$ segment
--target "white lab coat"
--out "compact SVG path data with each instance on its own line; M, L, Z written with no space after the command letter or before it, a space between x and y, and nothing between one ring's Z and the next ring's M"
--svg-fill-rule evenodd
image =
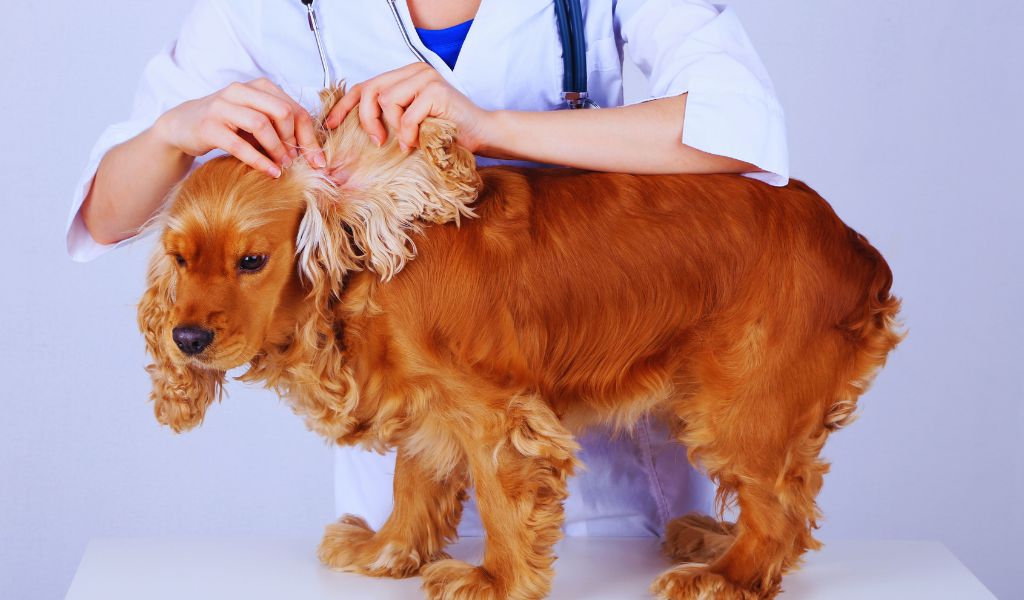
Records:
M747 175L777 186L789 181L784 119L770 79L732 9L715 6L704 0L583 0L587 48L588 84L591 97L604 108L623 104L622 61L627 55L648 78L647 99L688 93L682 142L704 151L745 160L766 172ZM199 0L176 40L146 65L130 119L106 129L97 142L75 193L67 227L67 249L73 260L87 261L120 244L103 245L92 240L78 212L104 152L149 127L160 114L186 100L208 95L232 82L268 77L310 110L315 107L323 77L314 39L307 26L304 6L297 0ZM634 434L612 438L600 430L584 435L581 458L589 468L570 482L570 497L565 507L567 535L658 535L670 518L692 510L708 511L712 487L688 465L683 450L669 440L661 425L643 420ZM397 2L403 24L413 42L447 80L484 109L559 110L563 63L551 0L483 0L453 70L418 41L405 2ZM415 61L385 0L347 0L343 2L316 2L323 38L334 76L354 83ZM345 448L336 450L336 511L363 515L378 527L390 512L394 458ZM468 507L460 531L465 535L480 534L479 519L472 505ZM498 162L480 158L480 165Z

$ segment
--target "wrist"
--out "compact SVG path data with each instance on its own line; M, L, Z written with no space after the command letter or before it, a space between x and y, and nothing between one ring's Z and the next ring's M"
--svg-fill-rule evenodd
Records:
M149 128L143 131L137 138L142 145L138 147L139 151L151 160L153 165L161 172L168 174L172 181L180 180L190 169L195 159L195 155L185 151L176 145L169 136L173 130L161 117Z
M164 113L146 130L142 134L156 154L169 160L190 161L195 157L188 152L178 143L174 133L177 129L168 113Z
M513 138L515 134L514 112L507 110L486 111L486 117L484 125L481 129L481 134L473 153L494 158L512 158Z

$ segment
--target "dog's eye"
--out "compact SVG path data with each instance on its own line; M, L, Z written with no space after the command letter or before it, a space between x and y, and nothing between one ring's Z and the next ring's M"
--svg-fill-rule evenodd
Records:
M183 267L186 265L186 261L184 257L180 254L176 254L175 253L174 258L178 266Z
M239 270L246 272L256 272L263 268L267 261L267 256L263 255L248 255L241 258L238 263Z

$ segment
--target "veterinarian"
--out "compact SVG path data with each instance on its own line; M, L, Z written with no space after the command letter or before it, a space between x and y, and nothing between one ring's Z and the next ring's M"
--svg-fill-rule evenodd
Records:
M325 63L307 23L307 8L298 0L198 0L176 40L150 61L143 73L130 120L110 126L98 139L73 199L67 230L67 249L74 261L88 261L127 242L160 207L170 189L201 161L224 151L274 178L300 155L316 166L324 167L308 111L316 107L326 67L332 77L354 83L326 122L332 128L357 104L363 128L383 143L389 125L404 147L415 147L419 123L428 116L447 117L459 126L458 142L474 152L481 166L510 160L631 173L740 173L772 185L785 185L789 176L784 119L769 77L732 9L717 7L704 0L625 0L583 3L589 97L601 110L564 110L562 46L551 0L358 0L315 3ZM589 469L571 480L565 529L568 535L657 536L670 517L693 511L708 512L712 488L702 475L688 468L685 454L655 421L642 420L636 432L609 440L607 433L583 437L581 458ZM336 506L338 513L355 513L379 527L390 511L394 458L350 448L336 449ZM623 57L631 59L647 77L644 102L623 107ZM464 535L482 534L476 511L469 505L459 531Z

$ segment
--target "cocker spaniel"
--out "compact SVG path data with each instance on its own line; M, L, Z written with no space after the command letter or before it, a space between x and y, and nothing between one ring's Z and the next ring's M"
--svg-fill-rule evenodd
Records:
M651 586L659 598L772 598L805 551L821 547L811 534L821 516L814 501L829 466L818 456L829 434L852 421L857 401L902 335L895 322L900 301L890 294L891 272L882 256L803 182L778 189L738 175L635 175L502 167L476 169L472 154L454 143L454 127L438 119L422 123L419 148L404 154L391 136L383 148L371 144L353 112L338 130L321 132L329 167L318 171L299 160L275 181L227 156L203 164L176 188L158 223L163 229L138 314L150 355L156 418L179 433L201 423L208 405L221 395L227 369L249 364L241 380L262 382L279 393L313 430L334 443L397 450L393 514L378 532L353 515L327 527L318 557L333 568L392 578L420 574L430 599L541 598L549 592L568 478L578 466L574 436L596 422L627 430L644 414L664 420L695 462L718 484L719 519L729 505L740 508L735 525L701 515L680 516L669 524L662 547L676 563ZM483 562L478 567L448 558L443 549L454 537L468 485L473 484L487 538ZM324 107L331 107L341 90L325 90Z

